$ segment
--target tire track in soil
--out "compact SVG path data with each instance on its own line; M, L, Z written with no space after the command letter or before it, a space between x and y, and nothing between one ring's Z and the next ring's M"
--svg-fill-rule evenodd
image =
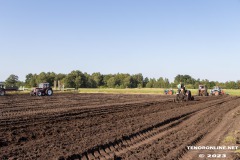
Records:
M99 145L94 147L85 152L80 154L76 154L66 157L67 160L78 159L88 160L101 159L115 159L119 158L123 155L132 150L139 148L139 147L144 145L149 144L153 141L158 139L179 127L180 124L186 121L190 122L194 121L199 117L195 115L202 115L206 112L212 107L222 104L228 101L229 100L223 100L223 101L213 104L203 109L191 112L172 118L166 120L153 126L133 134L126 136L122 137L122 139L119 139L113 142L107 143L109 144ZM202 139L204 135L202 135L195 137L191 138L191 144L195 144Z
M133 157L138 160L140 156L142 160L143 159L147 157L152 153L152 149L156 151L153 153L159 154L156 156L151 158L156 159L160 156L162 160L177 160L182 158L188 151L186 147L187 146L193 146L197 144L202 141L205 136L215 129L216 125L220 123L224 114L230 111L238 106L237 104L239 104L239 97L231 99L234 100L232 101L237 101L238 103L232 103L230 98L230 100L225 103L220 104L222 105L217 105L210 108L204 112L207 114L196 115L192 118L196 118L193 120L189 121L189 123L185 123L188 121L182 123L183 127L177 127L179 128L174 131L172 131L168 134L147 147L143 148L142 150L138 150L134 152L131 152L130 156L124 157L124 159L133 159ZM201 121L206 118L207 125L206 125ZM177 141L172 143L173 142L175 138L173 137L179 137ZM188 133L191 132L195 134L189 135L185 133ZM218 108L221 108L219 112L215 111L220 109ZM174 148L173 145L175 143L176 146ZM134 156L138 154L137 158ZM142 154L141 151L145 151ZM173 141L168 141L171 140ZM186 159L189 160L191 159Z
M167 134L164 132L169 131L169 130L183 122L185 120L189 119L191 114L192 114L194 113L190 113L190 114L188 114L173 118L160 123L153 127L151 127L136 133L128 136L124 136L123 138L113 142L104 145L100 145L81 154L76 154L68 157L65 159L81 159L85 160L102 159L113 159L117 157L118 156L120 156L128 151L136 148L148 143L153 140L158 138L163 134Z
M235 113L240 109L240 106L237 106L237 107L231 110L225 114L222 121L218 124L214 130L203 138L198 144L199 146L222 146L223 144L221 145L221 142L226 135L232 128L234 123L233 122L233 121L237 122L239 121L236 121L237 117L235 117ZM181 159L181 160L190 159L198 159L198 155L202 153L203 153L203 151L195 150L196 151L187 152L184 155ZM205 153L210 154L214 154L219 153L217 154L227 153L227 157L234 159L233 156L234 156L231 150L212 150L210 151L205 151ZM220 158L216 158L214 159L218 159ZM213 159L215 158L210 158ZM238 159L240 160L240 158ZM230 122L232 123L229 123Z
M20 115L23 117L18 117L14 118L11 116L5 116L4 117L3 112L1 117L0 118L0 127L15 125L19 124L34 123L34 125L38 124L42 124L44 122L49 121L53 121L58 122L62 120L68 119L69 120L79 118L83 118L90 115L91 113L91 116L103 114L105 114L124 111L126 109L130 110L141 107L145 107L153 105L158 105L163 103L172 102L172 99L163 99L165 100L146 101L135 103L137 102L118 103L120 104L102 105L96 106L90 107L92 106L84 107L71 107L70 109L66 108L60 109L53 109L54 112L52 112L46 111L47 115L43 113L32 117L32 115L28 116ZM65 111L62 113L58 111L60 111ZM32 112L30 111L26 111L30 113ZM199 103L203 103L205 102L201 102ZM51 115L48 114L51 113Z
M97 138L95 141L93 133L89 133L87 128L80 131L84 134L91 134L87 137L89 138L93 137L93 143L86 145L82 142L74 142L74 146L83 144L85 149L89 149L96 145L105 143L110 138L114 145L114 136L121 140L121 135L129 135L124 137L127 139L131 136L135 137L134 134L139 135L148 128L148 132L152 131L150 126L155 125L155 127L159 125L159 120L150 118L153 115L159 115L163 116L160 121L161 122L165 119L170 119L175 116L175 111L178 116L190 113L189 109L192 111L198 109L205 108L204 105L210 106L219 103L224 103L225 99L217 99L216 97L202 98L204 100L182 103L172 105L172 102L169 102L170 98L164 97L162 100L160 95L159 99L155 100L151 98L145 97L144 102L134 103L125 102L125 103L114 104L109 104L102 102L102 105L92 107L92 108L80 108L67 110L76 104L68 106L66 103L66 111L62 113L53 113L51 112L46 115L42 115L36 114L25 117L24 116L17 118L8 117L2 121L1 121L0 132L10 134L22 128L27 128L30 132L41 133L42 128L46 126L50 122L52 127L56 128L56 125L66 127L70 126L69 120L73 120L75 124L80 122L83 123L87 120L90 121L96 118L101 118L101 115L106 115L102 122L93 122L99 125L102 123L108 124L111 119L111 114L115 113L116 121L118 117L124 118L126 113L133 116L131 120L135 120L135 124L129 123L133 127L135 127L135 131L128 130L122 127L123 131L119 135L113 134L109 134L109 137L105 136L104 143L102 140L99 144ZM57 148L64 146L60 139L57 138L58 134L52 131L53 136L40 137L40 139L36 139L40 143L37 143L38 147L35 147L36 141L32 140L22 143L16 143L10 139L9 144L10 145L3 148L6 156L13 157L18 157L23 159L28 158L34 159L39 156L42 157L46 152L44 147L50 144L57 145ZM154 136L155 130L157 135L158 135L157 131L165 128L175 124L175 127L179 126L178 122L185 121L195 113L191 113L191 114L174 121L166 124L160 127L154 128L154 132L151 132L150 136ZM67 148L70 152L69 154L62 154L61 149L54 149L54 156L58 157L61 155L73 155L73 153L77 153L77 150L71 151L71 148ZM144 123L136 121L139 118L138 114L143 115L146 113L146 121L150 120L151 123ZM19 147L25 150L32 148L38 152L36 156L34 152L25 153L17 151ZM107 131L117 132L114 126L110 126ZM69 137L74 136L74 134L78 134L79 130L75 130L74 133L68 132ZM101 131L97 134L101 136L108 135L107 133ZM16 137L25 136L21 133ZM155 112L148 112L153 108ZM90 123L85 127L91 127L91 123ZM44 159L49 159L49 156L45 156ZM68 102L66 97L63 102ZM53 108L59 104L59 103L52 106ZM140 111L135 116L136 111ZM137 127L141 127L140 132ZM85 152L82 148L80 152ZM41 102L40 98L37 103ZM35 103L30 101L30 104ZM118 122L123 123L124 121L120 121ZM12 104L14 108L15 104ZM150 114L156 112L156 114ZM172 114L168 114L172 111ZM121 123L120 126L124 126ZM112 145L109 142L108 145ZM73 99L78 99L77 97ZM43 102L45 102L44 98ZM47 141L47 145L45 145Z
M0 124L1 129L5 129L4 127L10 128L8 127L15 125L19 125L18 128L27 127L25 126L31 125L35 125L40 124L51 121L56 123L57 122L64 120L78 119L82 119L89 116L94 117L96 116L108 114L121 112L126 110L127 109L130 111L135 109L144 107L145 108L152 105L158 105L166 102L155 102L157 101L153 102L135 103L120 104L122 105L116 104L118 105L112 105L110 106L111 108L104 106L97 106L99 107L89 109L89 108L82 109L78 111L70 112L49 116L42 115L35 118L30 119L28 118L22 119L16 118L18 119L8 119L10 118L5 119L1 119ZM35 124L31 124L32 121ZM18 124L24 124L23 126Z
M102 105L95 107L91 107L91 106L86 108L80 107L72 107L70 112L68 109L62 109L65 111L62 113L50 114L42 114L35 116L31 117L33 116L20 117L14 118L10 116L0 118L0 125L1 129L7 129L5 128L6 126L9 130L13 125L14 127L15 128L19 128L26 127L32 125L36 125L43 124L47 122L57 123L58 122L68 120L78 119L82 119L86 117L92 117L100 115L104 115L108 114L121 112L126 110L130 111L138 108L139 109L148 107L154 105L159 105L167 103L172 102L172 99L164 99L166 100L145 101L136 103L136 102L106 105ZM58 108L57 111L59 110ZM167 110L166 108L165 111Z
M108 99L109 97L106 98L103 97L103 101L88 98L88 99L83 102L81 101L83 97L79 97L79 99L75 98L73 101L71 98L67 104L63 104L55 103L55 101L59 100L56 98L62 98L60 97L55 97L54 102L50 96L49 99L44 99L47 97L38 97L39 104L38 103L37 105L35 101L29 101L28 104L17 102L13 102L7 102L7 106L5 101L1 102L0 105L1 115L0 120L8 119L11 118L11 119L16 118L16 119L20 118L24 116L40 116L45 114L54 113L64 112L66 113L70 112L74 110L87 110L91 109L107 107L111 106L114 107L118 107L121 105L128 105L132 104L132 105L141 103L152 102L165 102L170 100L172 100L166 97L162 99L153 100L153 97L148 100L144 99L142 100L138 100L138 96L131 100L132 96L121 99L110 100L114 102L115 103L110 103L110 105L105 105L108 104ZM11 110L10 111L8 106L15 108ZM19 106L24 106L28 109L24 109ZM33 100L28 97L29 98L26 99Z
M96 100L88 97L82 101L83 98L77 94L76 98L73 98L69 96L73 96L72 95L68 95L66 96L70 98L68 99L67 98L63 96L49 97L36 97L32 98L27 95L23 96L24 95L19 95L21 96L14 99L15 100L9 99L4 97L3 101L0 102L0 107L1 115L0 119L5 120L3 119L16 118L20 118L24 116L40 116L44 114L64 112L68 112L72 110L91 108L98 107L105 107L108 102L109 97L106 98L102 95L103 100L98 99L96 96ZM121 105L125 103L142 103L152 101L163 102L172 101L173 97L171 99L167 96L155 96L151 97L147 100L143 98L144 99L139 99L138 95L134 98L131 94L130 98L129 95L124 95L127 97L125 97L121 95L120 97L117 101L112 98L110 101L111 106L112 105ZM67 104L61 103L58 102L62 101L66 100L64 99L69 100ZM22 101L18 98L23 98L24 96L25 100ZM145 96L143 96L141 94L140 98ZM156 97L155 99L153 98Z

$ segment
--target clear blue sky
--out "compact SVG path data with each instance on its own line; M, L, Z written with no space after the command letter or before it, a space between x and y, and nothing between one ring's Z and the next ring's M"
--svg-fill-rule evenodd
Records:
M79 70L90 73L96 72L100 72L104 74L121 72L133 74L142 72L144 76L157 78L161 76L169 78L172 81L177 74L188 74L195 78L206 79L225 82L231 80L235 81L240 79L240 0L149 0L121 0L117 1L113 0L73 0L69 1L57 0L43 0L39 1L27 0L0 0L0 48L1 62L0 81L4 80L12 73L18 75L21 80L25 80L26 74L53 71L57 73L68 73L73 70Z

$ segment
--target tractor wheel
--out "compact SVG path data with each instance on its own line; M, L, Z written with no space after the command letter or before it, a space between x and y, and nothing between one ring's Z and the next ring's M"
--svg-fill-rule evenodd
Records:
M208 94L206 90L204 93L204 96L208 96Z
M5 91L3 90L0 91L0 96L4 96L5 95Z
M188 89L187 94L186 100L189 101L192 99L191 92L191 90L190 92Z
M191 98L192 102L194 99L193 95Z
M192 100L192 96L191 91L189 91L188 98L190 101Z
M176 102L178 102L180 101L180 95L178 94L176 94L176 100L175 98Z
M215 96L218 96L219 94L219 92L217 90L215 93Z
M208 96L208 92L205 92L205 96Z
M198 96L201 96L200 91L199 89L198 94Z
M42 92L40 91L38 91L37 94L38 96L42 96Z
M52 89L48 89L47 91L47 95L50 96L54 95L53 94L53 93Z

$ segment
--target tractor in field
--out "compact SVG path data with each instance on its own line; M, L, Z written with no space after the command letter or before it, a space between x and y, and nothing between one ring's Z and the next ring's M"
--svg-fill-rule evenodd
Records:
M5 91L4 84L2 83L0 83L0 96L4 96L5 95Z
M33 89L30 94L32 96L43 96L48 95L46 96L51 96L53 95L53 91L49 84L50 83L40 83L38 87Z
M225 95L224 89L223 91L222 88L218 86L214 86L214 88L210 91L210 95L215 95L216 96L221 95Z
M167 95L173 95L174 93L173 89L166 89L165 91L164 89L164 94Z
M198 94L198 96L208 96L208 94L207 90L208 90L206 85L199 85Z
M17 91L18 89L18 87L14 86L9 86L11 87L8 86L6 87L3 82L0 82L0 96L4 96L6 93L6 91Z
M175 97L174 102L176 102L189 101L194 100L194 97L192 95L190 90L186 90L184 86L178 93L177 91L176 98Z

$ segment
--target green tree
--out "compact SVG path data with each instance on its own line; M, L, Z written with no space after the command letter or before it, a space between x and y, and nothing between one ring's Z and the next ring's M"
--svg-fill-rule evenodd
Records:
M143 84L143 79L144 79L142 74L141 73L133 75L132 76L133 84L133 88L139 87L137 88L142 88L144 83Z
M124 87L122 88L132 88L132 81L133 81L131 76L127 76L129 77L124 78L122 86Z
M170 84L169 79L165 78L164 81L165 82L164 85L165 88L169 88L170 86Z
M161 76L157 81L157 87L160 88L164 88L165 86L165 82L163 78Z
M58 81L59 80L63 80L66 76L66 74L64 74L60 73L56 75L54 80Z
M37 77L36 82L38 83L36 84L43 83L47 82L47 74L45 72L41 72Z
M99 87L103 85L103 75L99 72L95 72L97 73L93 73L91 76L93 81L94 80L96 84L96 87Z
M112 78L108 79L107 84L108 87L111 88L115 88L116 84L116 81L114 77L110 77Z
M240 88L240 80L237 80L236 85L239 90Z
M149 81L148 77L146 77L145 79L144 77L143 86L143 87L147 87L146 86Z
M227 89L237 89L238 88L236 82L232 81L229 81L225 83L226 90Z
M81 71L77 70L74 70L76 71L73 71L67 75L64 79L64 83L65 87L70 88L77 88L75 89L81 88L85 88L86 86L86 78L85 73L84 75Z
M31 87L35 87L39 84L37 84L37 79L38 75L36 74L34 74L31 79L30 84Z
M109 75L103 75L103 86L108 87L107 83L110 78L114 76L111 74L107 74Z
M88 88L97 88L97 84L95 80L94 81L93 77L87 74L85 74L86 82L85 87Z
M10 87L14 86L17 86L18 80L19 82L19 77L17 75L11 74L5 81L5 85L8 86L12 86Z
M216 83L214 81L210 81L209 84L210 89L214 87L215 85L216 87Z
M154 78L152 79L150 79L148 83L146 85L147 88L155 88L156 87L157 89L156 79Z
M47 82L51 85L49 86L53 86L54 85L54 81L57 75L56 73L52 72L47 72L46 75L46 82Z
M27 74L26 76L25 83L26 87L33 87L31 83L31 82L33 78L33 74L29 73L31 74Z
M63 80L64 84L64 87L69 88L75 88L75 83L73 78L75 78L69 75L67 75Z
M188 75L177 75L174 80L174 83L179 84L177 83L183 82L185 84L193 84L193 86L196 80L190 76Z
M18 81L16 84L17 87L25 86L25 82L21 81Z

